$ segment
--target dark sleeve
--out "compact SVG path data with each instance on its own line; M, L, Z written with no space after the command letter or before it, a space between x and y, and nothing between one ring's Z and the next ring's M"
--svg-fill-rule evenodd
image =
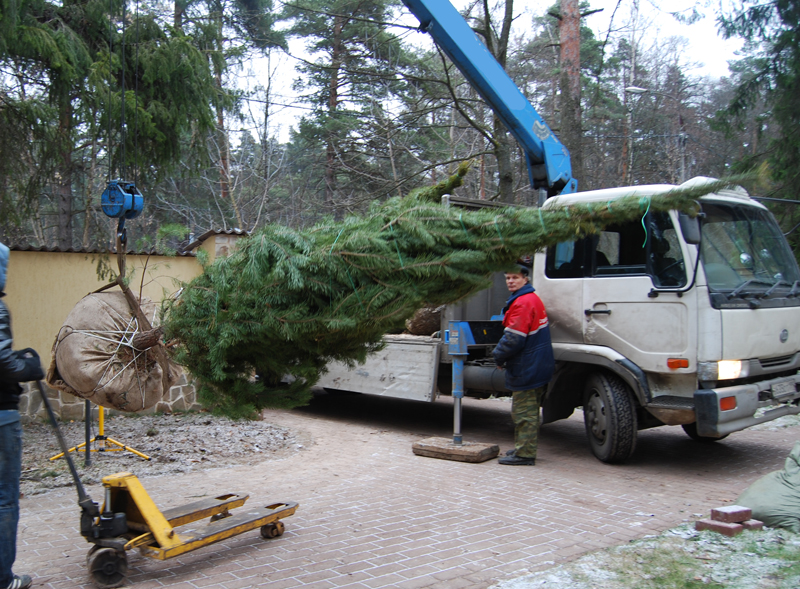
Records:
M4 304L0 303L0 380L11 382L24 382L30 380L35 379L36 373L32 362L28 362L16 352L12 348L13 342L11 333L10 316L7 309ZM39 362L37 358L36 365L38 366Z
M503 366L509 358L520 352L524 348L526 341L526 337L507 329L502 337L492 352L496 365Z

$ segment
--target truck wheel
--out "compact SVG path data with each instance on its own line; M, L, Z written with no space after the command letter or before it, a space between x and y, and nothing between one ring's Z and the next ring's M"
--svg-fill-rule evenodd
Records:
M585 427L592 452L601 461L607 463L619 463L629 458L635 450L637 438L637 424L635 403L632 392L626 383L614 375L602 373L594 373L589 376L586 382L583 404Z
M719 441L727 437L728 433L718 438L704 436L700 436L697 431L696 423L682 425L683 430L689 437L695 441L703 443L711 443Z

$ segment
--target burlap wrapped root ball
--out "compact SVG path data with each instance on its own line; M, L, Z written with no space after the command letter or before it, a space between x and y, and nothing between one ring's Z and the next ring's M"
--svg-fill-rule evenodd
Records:
M176 367L163 360L160 364L153 348L137 350L133 340L143 332L123 293L118 290L86 295L69 313L53 345L51 365L47 375L47 383L52 387L91 401L97 405L126 412L138 412L154 407L163 397L166 390L175 383L178 371ZM157 306L147 298L140 300L141 310L155 328L158 322Z

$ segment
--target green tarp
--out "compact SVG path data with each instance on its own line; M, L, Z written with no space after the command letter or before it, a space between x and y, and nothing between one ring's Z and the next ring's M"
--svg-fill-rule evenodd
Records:
M800 442L796 442L793 449L787 458L783 469L769 473L751 485L737 500L736 504L751 508L753 518L762 522L767 526L777 528L784 528L796 533L800 533Z

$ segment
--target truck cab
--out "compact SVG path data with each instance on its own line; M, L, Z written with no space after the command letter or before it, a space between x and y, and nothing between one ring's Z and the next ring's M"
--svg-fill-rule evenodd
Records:
M594 454L606 463L626 460L635 450L637 430L660 425L681 425L691 437L705 442L720 439L735 431L785 415L800 413L800 375L800 270L778 226L769 211L740 188L710 194L701 199L702 213L698 227L677 213L647 213L647 196L674 187L659 185L593 191L548 199L544 208L566 205L566 201L611 203L620 196L634 194L642 197L642 221L609 226L598 234L572 242L561 243L535 255L533 283L548 310L558 367L544 404L544 423L567 417L582 405L588 438Z

